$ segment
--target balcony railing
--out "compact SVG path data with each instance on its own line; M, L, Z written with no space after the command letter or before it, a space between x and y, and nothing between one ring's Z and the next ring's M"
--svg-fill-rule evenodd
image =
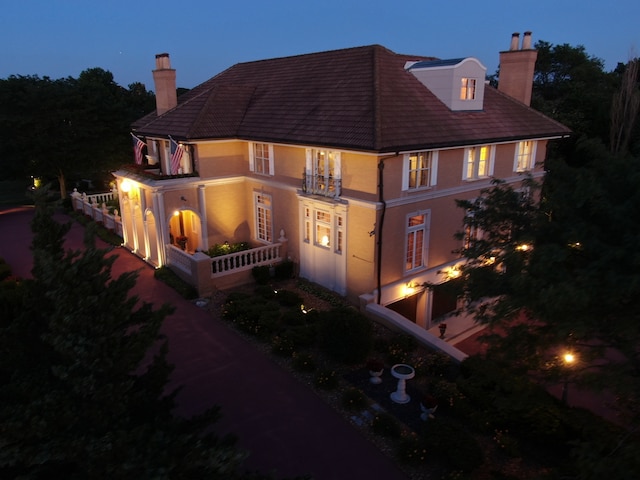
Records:
M327 197L336 198L340 196L341 192L341 179L330 176L327 176L315 174L309 174L305 171L302 178L302 191L305 193L313 194Z
M256 266L274 264L282 261L281 249L282 243L276 243L274 244L220 256L213 257L212 262L212 276L214 277L251 269Z

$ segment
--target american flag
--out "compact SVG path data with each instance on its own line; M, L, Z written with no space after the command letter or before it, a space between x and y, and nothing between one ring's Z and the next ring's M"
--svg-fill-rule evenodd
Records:
M146 144L136 136L132 134L134 152L136 164L141 165L142 163L142 151Z
M175 142L170 136L171 146L171 175L177 175L179 170L181 160L183 153L183 146Z

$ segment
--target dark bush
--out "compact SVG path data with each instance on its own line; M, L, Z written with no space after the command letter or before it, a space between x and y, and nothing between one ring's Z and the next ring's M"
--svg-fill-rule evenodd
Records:
M298 306L302 304L302 298L295 292L288 290L284 289L282 290L278 290L274 297L277 302L281 305L286 306Z
M317 330L315 325L303 325L299 326L295 326L291 327L287 330L287 335L288 337L296 347L310 347L316 344L317 340Z
M292 355L292 365L295 370L301 372L311 372L315 371L317 367L315 360L311 354L304 352L294 352Z
M423 442L417 435L413 434L403 435L399 440L396 447L396 456L400 462L410 465L421 465L426 463L428 459L428 451Z
M326 369L322 369L316 373L314 380L314 385L318 388L325 390L332 390L338 387L339 383L337 373L333 370Z
M321 346L328 356L339 362L350 364L364 362L372 348L373 332L371 321L353 308L336 308L319 314L319 340Z
M364 393L359 389L351 387L346 390L342 393L342 405L345 409L353 411L358 411L362 410L366 408L368 404L368 399Z
M272 286L264 284L265 285L256 285L255 290L254 288L254 293L265 299L270 300L274 299L276 295L276 291Z
M198 297L198 293L196 288L186 282L179 277L171 270L168 267L164 266L154 270L154 277L160 280L170 286L180 294L184 299L194 299Z
M270 271L270 267L265 265L263 266L256 266L252 268L252 275L257 284L261 285L265 285L269 282L271 278Z
M284 335L275 335L271 340L271 352L277 355L284 357L291 357L295 350L295 346L291 339Z
M484 463L484 455L481 447L474 436L466 429L452 422L448 419L442 420L438 417L425 423L421 436L424 445L427 450L435 455L452 469L470 473Z
M374 417L371 425L374 433L381 436L395 438L400 437L402 430L401 426L397 419L392 415L386 412L379 412Z
M307 314L304 314L299 308L295 308L291 309L285 311L282 316L282 320L283 324L290 326L299 326L307 324Z
M279 280L284 280L288 279L293 278L294 274L294 269L295 265L293 261L287 260L275 265L275 278Z
M10 266L2 259L0 259L0 281L3 280L11 275L12 271Z

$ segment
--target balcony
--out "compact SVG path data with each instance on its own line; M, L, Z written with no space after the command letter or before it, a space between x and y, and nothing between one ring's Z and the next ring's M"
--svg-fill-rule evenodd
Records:
M338 198L341 193L341 179L331 176L327 176L315 174L308 174L303 171L302 184L302 192L309 194L318 195L331 198Z
M140 177L152 180L164 180L194 177L199 177L197 170L191 173L171 175L163 174L158 166L154 165L152 166L133 164L125 164L120 167L121 170L127 171L135 174Z

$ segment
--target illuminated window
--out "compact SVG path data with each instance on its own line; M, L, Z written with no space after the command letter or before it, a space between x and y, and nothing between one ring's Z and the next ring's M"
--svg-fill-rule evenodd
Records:
M305 192L331 197L336 197L340 196L341 184L341 156L340 152L327 150L311 149L307 149L306 156L305 181L303 185Z
M257 239L268 243L272 243L272 207L271 196L260 193L254 193L255 205L256 231Z
M326 247L330 247L331 243L331 215L327 212L316 210L315 215L315 244L319 246Z
M410 271L425 267L427 229L427 223L428 217L427 212L419 212L419 213L408 216L406 226L406 256L405 271Z
M461 81L460 100L474 100L476 95L476 79L470 78L462 78Z
M494 146L478 146L465 149L465 162L463 176L464 180L471 180L488 177L493 174L493 168Z
M535 153L537 142L533 141L522 141L517 144L514 165L514 171L519 172L527 171L533 169L535 165Z
M410 190L430 187L436 185L437 173L437 160L438 158L437 151L425 151L423 152L416 152L405 154L404 159L404 167L403 190Z
M273 154L273 145L262 143L250 143L250 171L263 175L274 175Z

